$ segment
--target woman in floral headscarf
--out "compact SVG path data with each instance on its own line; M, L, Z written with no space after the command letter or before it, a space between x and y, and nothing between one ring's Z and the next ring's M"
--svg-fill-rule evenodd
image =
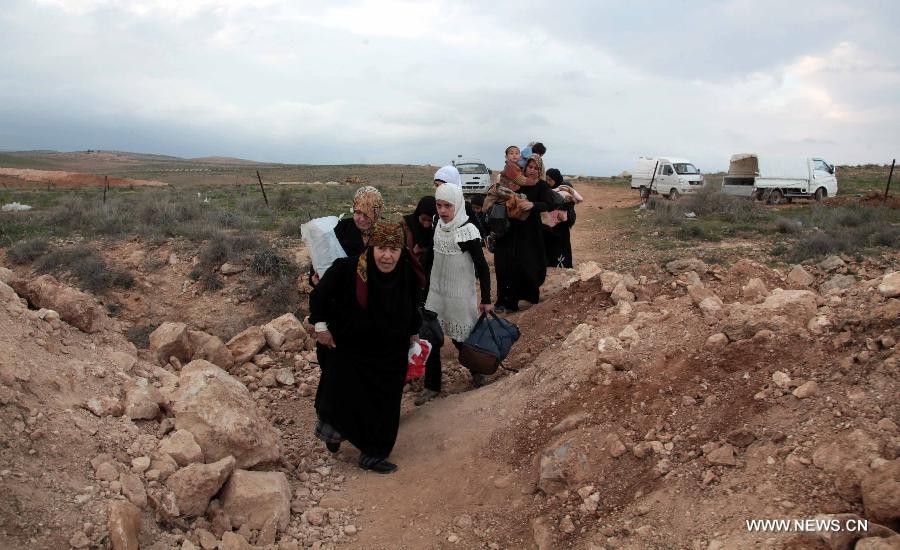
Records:
M352 218L346 218L339 221L334 231L347 256L355 256L361 254L368 245L374 225L380 218L384 210L384 201L379 190L371 186L364 186L357 190L353 200L352 213Z
M329 368L323 369L316 399L317 422L316 435L335 453L345 438L361 451L359 467L381 473L390 473L398 467L387 460L395 443L399 425L400 405L406 375L407 355L411 343L417 340L421 319L417 310L417 294L423 284L405 247L405 234L400 224L378 221L372 229L369 245L361 255L336 260L310 295L310 322L315 324L317 342L332 353Z
M351 209L352 217L339 220L333 231L347 256L356 256L365 251L371 237L373 226L380 218L384 210L384 203L381 193L377 188L370 186L363 186L356 191ZM312 287L318 284L319 278L310 265L309 282Z

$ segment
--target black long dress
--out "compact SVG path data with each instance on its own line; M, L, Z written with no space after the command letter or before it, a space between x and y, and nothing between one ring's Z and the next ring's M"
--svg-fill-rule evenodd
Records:
M368 257L367 306L362 308L357 295L357 274L358 256L336 260L310 295L310 322L326 321L336 346L330 353L328 368L323 369L316 398L317 415L367 456L386 458L393 448L398 431L401 399L405 380L410 336L417 333L421 322L416 306L417 280L405 252L398 266L390 273L381 273L375 266L370 248L366 253Z
M498 291L497 305L513 311L518 310L518 301L522 299L536 304L540 297L540 288L546 277L547 264L540 213L555 209L560 203L558 195L552 191L545 181L540 180L533 186L523 186L519 191L534 205L528 217L523 221L512 219L506 234L496 240L494 257Z
M546 254L548 267L554 267L573 268L573 259L571 243L571 228L574 224L576 219L575 204L568 204L565 208L567 215L567 220L559 223L552 227L545 227L544 230ZM568 183L566 185L572 185Z

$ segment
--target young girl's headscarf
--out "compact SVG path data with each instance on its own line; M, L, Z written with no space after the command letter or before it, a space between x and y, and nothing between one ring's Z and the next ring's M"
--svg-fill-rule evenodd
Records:
M449 232L458 228L467 222L468 218L465 208L465 199L461 187L454 185L441 185L435 192L435 199L449 202L455 206L455 213L454 217L448 224L439 219L437 226L439 230Z
M434 180L439 180L451 185L456 186L461 188L461 178L458 169L452 165L448 165L439 169L434 176Z

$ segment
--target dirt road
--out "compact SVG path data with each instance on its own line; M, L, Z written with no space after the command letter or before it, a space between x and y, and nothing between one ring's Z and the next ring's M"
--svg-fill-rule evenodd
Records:
M385 476L363 472L356 467L358 452L349 445L337 455L336 466L347 479L339 496L364 507L356 523L360 533L348 548L438 548L455 534L446 529L456 521L464 524L474 515L503 517L515 501L523 499L534 483L525 474L511 469L508 462L492 456L490 445L493 431L522 414L528 404L523 400L526 393L515 390L526 374L506 376L479 390L469 392L467 377L449 352L444 371L451 370L444 396L422 407L414 407L411 393L405 397L399 436L391 457L400 467L395 474ZM604 263L617 253L616 241L621 231L615 224L619 209L632 208L638 204L636 193L626 188L587 185L578 187L586 201L578 207L578 218L573 230L573 253L576 263L592 260ZM299 402L294 412L300 418L295 428L312 430L314 415L310 401ZM570 277L565 270L552 269L546 285L552 293L560 288L560 282ZM520 323L529 323L526 312L513 319ZM516 346L530 345L524 337ZM510 527L499 525L499 531Z

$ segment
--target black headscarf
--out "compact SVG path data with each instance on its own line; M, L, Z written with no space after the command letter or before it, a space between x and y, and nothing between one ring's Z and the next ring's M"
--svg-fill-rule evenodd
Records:
M552 190L563 184L564 182L562 175L559 169L551 168L546 171L547 182Z
M433 219L437 214L436 201L434 196L425 196L420 199L415 210L412 214L405 216L406 223L413 235L414 242L424 249L429 249L433 247L434 224L429 228L422 226L419 220L420 215L427 215Z

